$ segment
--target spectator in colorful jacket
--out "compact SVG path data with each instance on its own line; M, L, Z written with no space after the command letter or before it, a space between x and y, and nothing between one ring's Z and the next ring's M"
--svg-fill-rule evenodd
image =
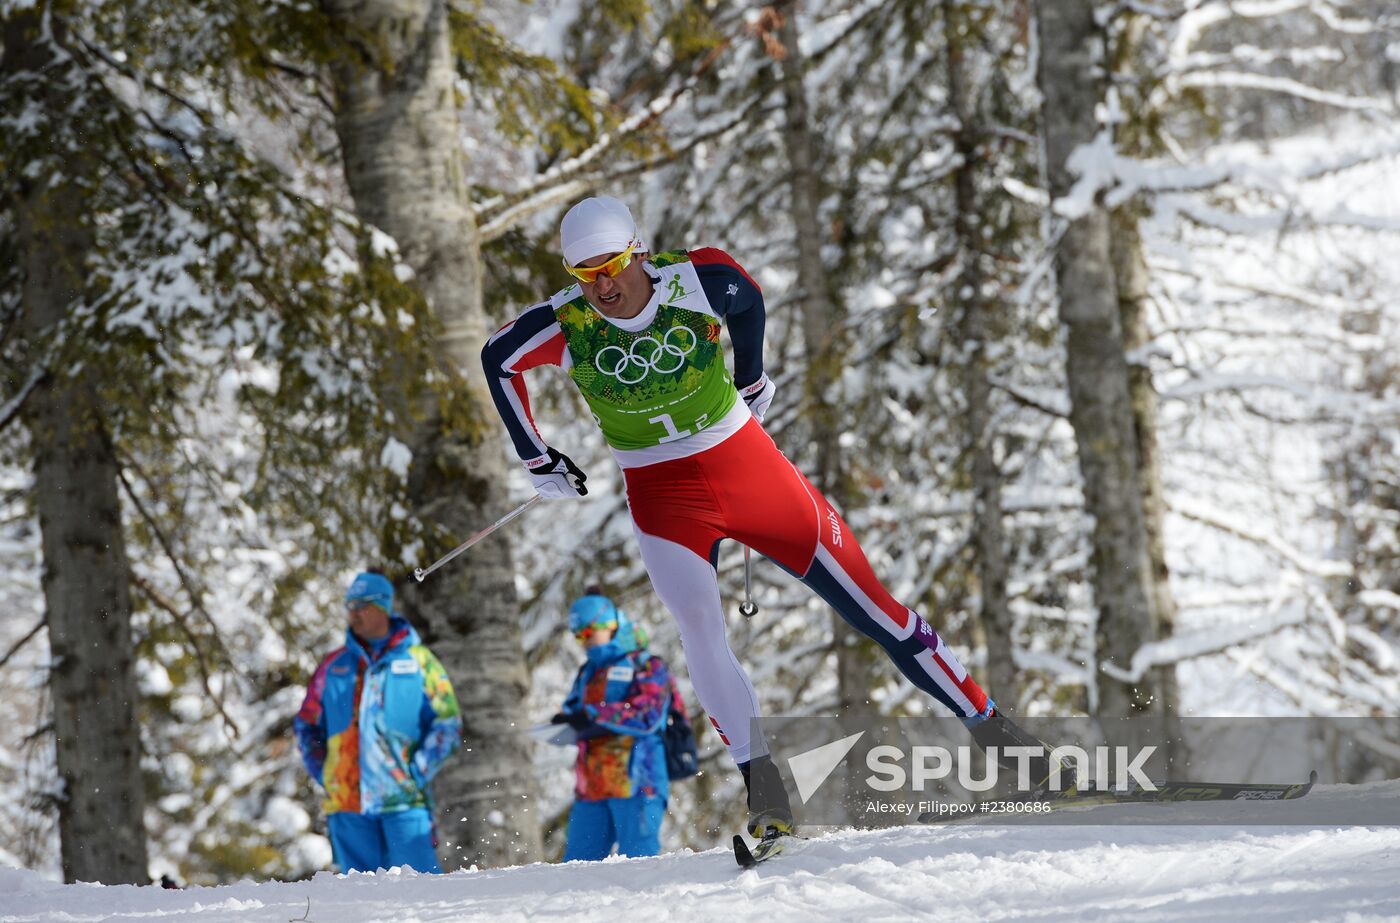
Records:
M393 613L393 586L385 576L373 571L357 575L344 598L349 622L345 645L327 656L314 674L293 726L307 772L325 791L324 803L335 861L342 872L408 866L421 872L438 872L430 781L460 743L460 709L443 667L403 618Z
M663 660L647 651L636 627L610 599L592 588L570 608L569 627L588 652L561 712L551 720L573 726L578 733L575 802L568 822L565 860L601 860L616 847L623 856L652 856L660 852L660 834L669 792L663 734L673 689L672 677Z

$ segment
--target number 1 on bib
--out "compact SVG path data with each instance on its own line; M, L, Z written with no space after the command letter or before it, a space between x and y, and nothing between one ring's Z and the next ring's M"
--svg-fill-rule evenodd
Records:
M670 415L664 413L648 419L649 423L658 423L666 430L667 435L659 440L659 444L670 443L691 435L690 429L677 430L674 422Z

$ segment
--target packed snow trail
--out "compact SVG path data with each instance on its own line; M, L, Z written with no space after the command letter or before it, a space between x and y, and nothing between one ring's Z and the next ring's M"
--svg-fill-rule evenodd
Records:
M1133 919L1137 921L1280 920L1393 920L1400 917L1400 831L1394 828L1318 830L1283 828L1238 833L1225 828L1054 828L1033 830L999 827L936 831L914 828L838 835L811 843L800 853L749 872L737 872L728 848L687 855L434 876L392 873L338 877L326 872L304 883L243 884L185 891L53 884L25 871L0 870L0 921L286 921L304 918L312 923L415 923L419 921L648 919L663 909L676 920L793 919L808 913L821 919L881 921L928 917L999 920Z
M1400 827L1060 826L1030 827L970 824L937 828L908 826L879 831L834 832L805 843L800 851L750 871L737 870L729 848L661 856L427 876L398 872L340 877L325 872L306 882L253 884L169 891L154 887L59 885L30 872L0 868L0 923L130 921L232 921L334 923L438 923L442 921L586 921L644 919L707 920L794 919L905 921L914 918L1009 920L1237 921L1241 919L1375 921L1400 919ZM1333 801L1346 821L1358 821L1379 802L1400 799L1398 783L1318 788L1310 798ZM1123 812L1126 807L1110 806L1093 810Z

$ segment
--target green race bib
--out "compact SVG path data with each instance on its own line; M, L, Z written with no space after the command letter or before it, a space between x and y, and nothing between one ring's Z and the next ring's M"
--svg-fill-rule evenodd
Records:
M573 362L569 373L581 391L609 445L622 450L644 449L683 439L722 419L738 397L718 343L721 330L719 317L665 301L704 298L697 281L688 290L680 275L669 274L658 286L662 300L652 324L637 332L626 331L609 322L581 295L555 310ZM652 265L671 265L686 261L674 252L654 256Z

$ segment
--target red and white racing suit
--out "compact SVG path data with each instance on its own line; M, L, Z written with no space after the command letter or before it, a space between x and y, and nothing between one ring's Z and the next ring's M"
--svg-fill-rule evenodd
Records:
M727 537L754 549L800 579L856 629L880 644L907 678L960 717L974 721L991 713L992 703L927 621L891 596L875 576L860 546L838 512L780 451L744 403L737 399L726 413L700 431L642 448L613 448L624 473L628 503L646 568L658 596L676 619L692 683L701 702L738 763L767 752L762 740L752 740L751 724L759 715L759 702L748 675L730 648L715 567L719 542ZM576 288L528 309L494 336L482 353L489 383L522 461L537 459L547 448L534 426L520 371L548 363L571 369L580 358L559 325L566 304L580 305ZM735 380L745 384L756 382L761 374L762 302L756 283L722 250L690 251L686 277L676 287L689 298L678 303L728 322L735 351ZM651 327L672 265L659 272L647 265L657 283L653 301L633 320L604 319L622 330L662 337Z

